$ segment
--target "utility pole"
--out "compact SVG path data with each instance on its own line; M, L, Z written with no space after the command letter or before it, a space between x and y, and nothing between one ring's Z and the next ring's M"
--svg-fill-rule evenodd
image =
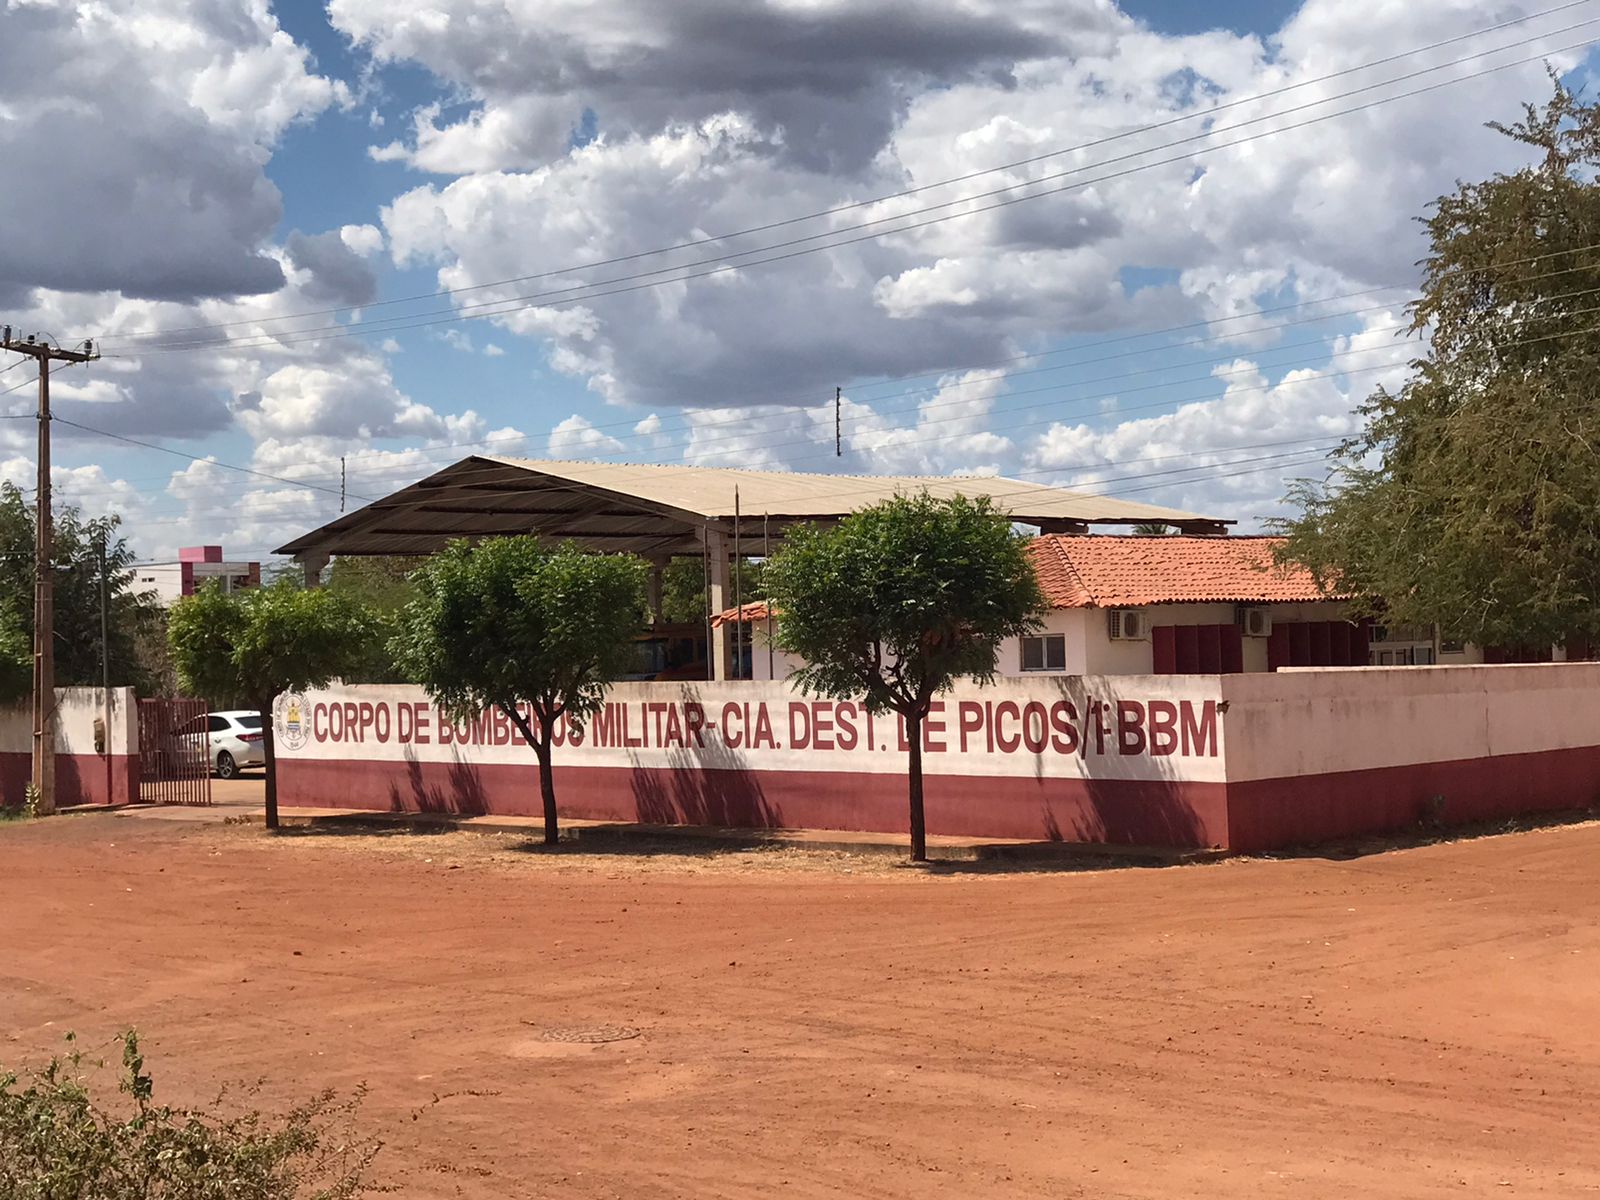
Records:
M106 771L106 801L108 805L114 803L112 760L112 704L110 688L108 621L108 579L107 556L108 527L103 523L100 532L99 560L100 572L99 590L100 612L103 746Z
M14 338L11 326L0 327L0 349L33 357L39 365L39 386L35 569L32 782L37 794L36 812L42 816L55 813L54 735L55 731L53 563L53 528L51 506L49 375L50 362L84 363L100 357L90 341L73 351L60 348L41 335L31 334L24 339Z
M842 386L836 386L835 409L835 435L836 457L842 457Z

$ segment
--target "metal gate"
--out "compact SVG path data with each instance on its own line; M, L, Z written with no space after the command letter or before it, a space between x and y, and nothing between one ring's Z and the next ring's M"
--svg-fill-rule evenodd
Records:
M140 760L139 800L144 803L211 805L210 716L207 702L201 699L159 698L138 701Z

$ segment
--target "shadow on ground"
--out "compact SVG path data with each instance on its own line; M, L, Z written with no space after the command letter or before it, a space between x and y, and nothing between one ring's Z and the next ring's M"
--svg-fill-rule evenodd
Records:
M776 839L753 830L747 835L734 831L701 838L690 834L659 834L619 828L591 827L563 831L563 841L550 847L536 834L522 836L505 832L464 830L448 823L425 821L373 825L352 820L283 827L276 836L283 838L395 842L459 832L495 839L495 851L566 860L637 858L707 862L749 855L814 859L838 862L859 861L863 867L904 870L938 876L973 875L1047 874L1170 866L1193 859L1152 849L1148 854L1125 850L1073 849L1059 843L1019 847L984 847L979 857L936 857L927 864L911 864L907 847L889 845L810 844Z
M1419 826L1415 829L1379 835L1371 835L1239 856L1267 860L1319 859L1329 861L1348 861L1391 852L1547 829L1581 825L1600 820L1600 807L1445 826Z

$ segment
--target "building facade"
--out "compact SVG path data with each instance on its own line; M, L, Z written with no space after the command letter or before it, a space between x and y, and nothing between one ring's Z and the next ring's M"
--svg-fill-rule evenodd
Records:
M134 591L153 592L161 604L169 606L185 596L192 595L205 583L216 579L226 591L259 586L261 582L261 567L258 561L226 560L221 546L209 545L179 549L177 561L145 564L134 568Z
M1368 622L1352 620L1342 599L1325 597L1308 571L1278 566L1272 558L1282 539L1250 536L1207 537L1064 534L1039 536L1029 541L1029 554L1048 605L1037 634L1008 640L1000 647L998 671L1001 676L1226 674L1276 671L1279 667L1395 665L1402 653L1406 664L1431 662L1436 642L1385 641L1385 631ZM771 617L764 603L746 604L736 643L745 646L746 679L786 679L800 663L770 645L767 634ZM1473 648L1465 646L1457 662L1482 661ZM737 615L730 609L717 619L732 626Z

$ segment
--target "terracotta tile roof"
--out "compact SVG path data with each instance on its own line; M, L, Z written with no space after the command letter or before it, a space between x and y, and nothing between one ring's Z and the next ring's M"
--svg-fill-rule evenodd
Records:
M1311 601L1331 598L1321 594L1311 574L1303 569L1280 569L1272 562L1273 551L1284 539L1273 537L1230 536L1214 537L1164 536L1048 535L1034 538L1028 546L1042 589L1053 608L1132 607L1164 603L1203 602L1261 603Z
M1320 593L1309 571L1280 569L1273 563L1272 554L1282 538L1261 536L1190 537L1186 536L1045 535L1031 539L1027 548L1046 599L1054 608L1129 607L1167 603L1204 602L1269 603L1338 599ZM738 620L759 622L768 619L767 602L763 600L744 604L742 613L731 607L713 616L712 625L719 626Z
M730 607L714 615L711 622L714 628L737 621L743 623L765 621L769 615L768 606L765 599L746 603L739 608Z

